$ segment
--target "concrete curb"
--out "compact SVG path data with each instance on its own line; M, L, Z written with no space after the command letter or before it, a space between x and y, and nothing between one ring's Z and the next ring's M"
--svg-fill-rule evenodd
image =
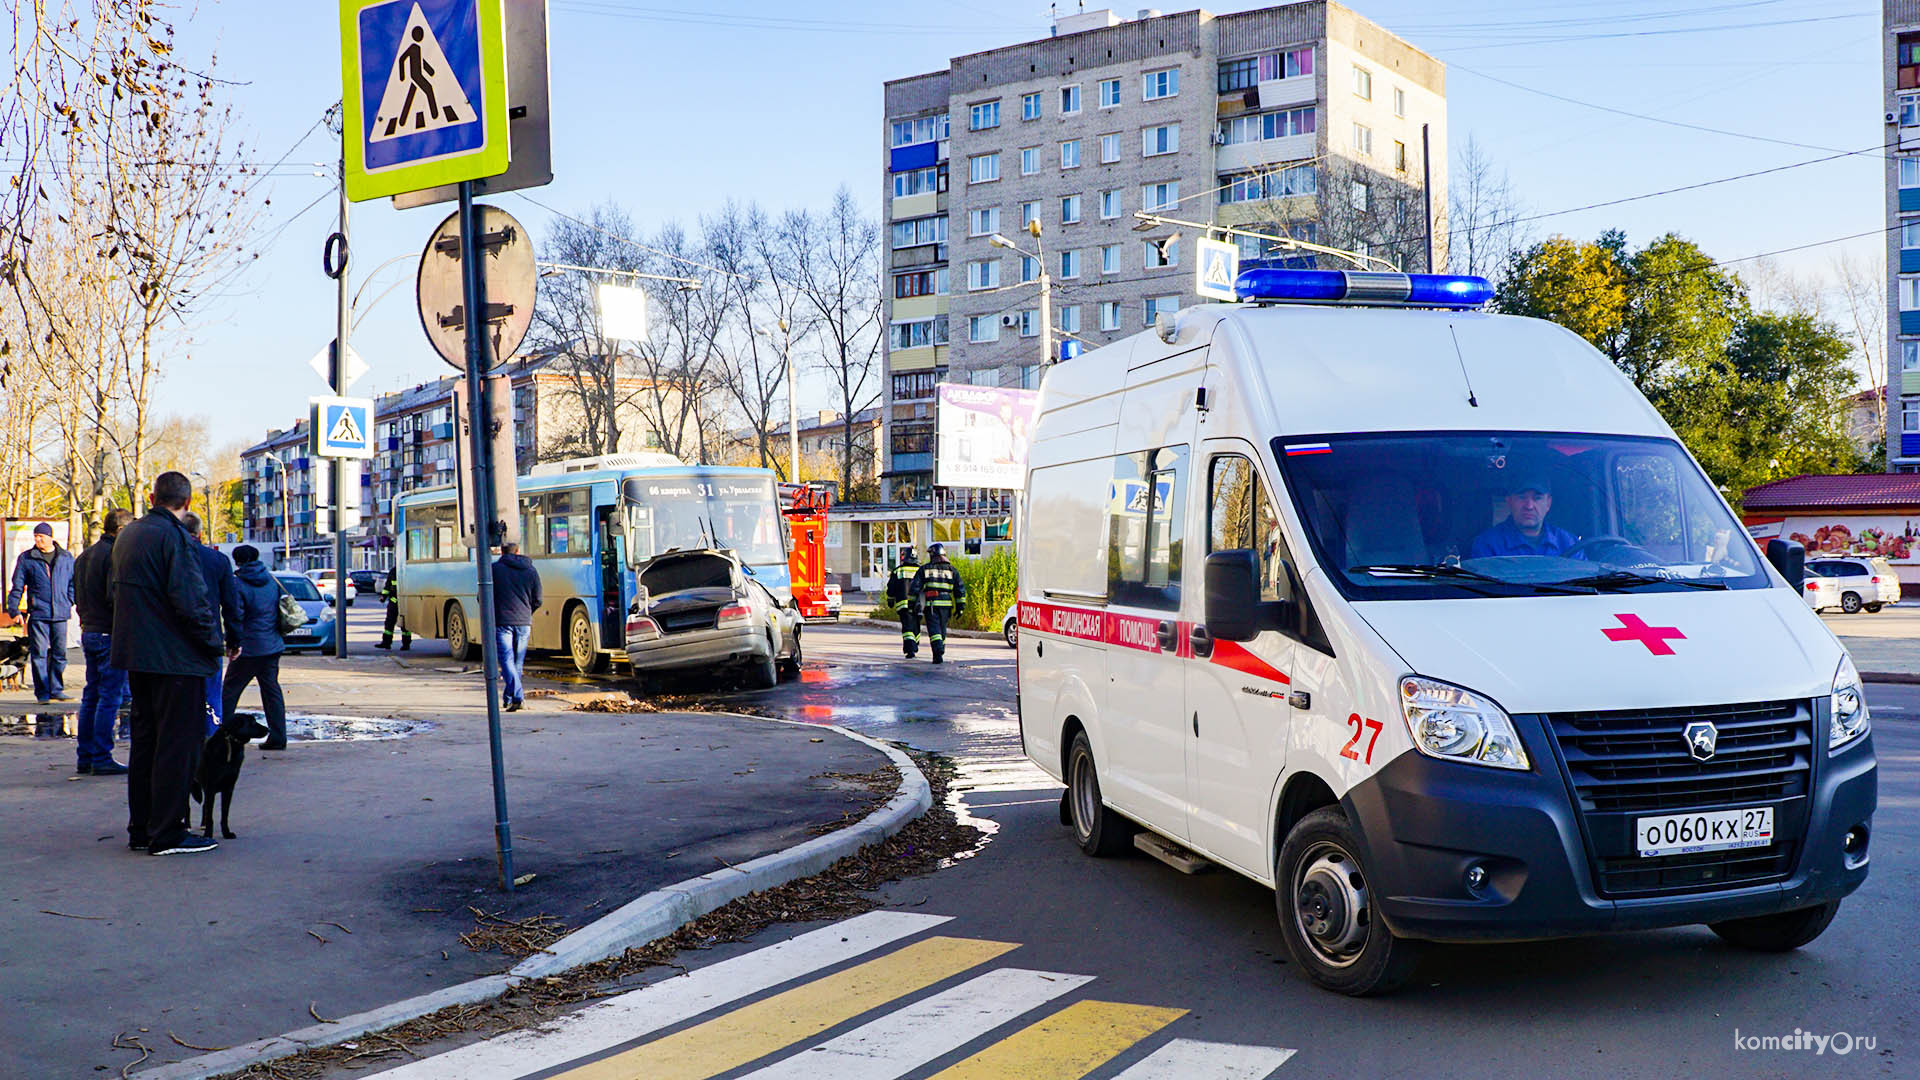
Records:
M1869 683L1920 685L1920 673L1898 672L1865 672L1861 674L1862 680Z
M631 947L647 944L740 897L818 873L841 858L893 835L932 806L930 783L903 751L842 727L728 713L718 714L830 731L881 751L900 772L900 788L887 803L858 823L739 865L656 889L559 940L544 954L521 962L506 973L476 979L351 1016L131 1074L142 1080L202 1080L383 1029L453 1006L490 1000L527 981L614 956Z

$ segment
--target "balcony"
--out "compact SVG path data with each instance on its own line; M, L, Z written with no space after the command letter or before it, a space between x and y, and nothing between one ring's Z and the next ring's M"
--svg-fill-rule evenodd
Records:
M454 426L451 422L433 425L430 430L432 438L438 440L453 438Z
M893 453L891 471L900 472L932 471L934 463L934 455L930 452L923 453Z
M1317 99L1316 77L1312 75L1302 75L1289 78L1262 81L1256 84L1257 108L1264 110L1291 105L1314 103Z
M1216 169L1222 173L1243 172L1262 166L1313 158L1316 150L1316 135L1309 133L1221 146L1217 148Z

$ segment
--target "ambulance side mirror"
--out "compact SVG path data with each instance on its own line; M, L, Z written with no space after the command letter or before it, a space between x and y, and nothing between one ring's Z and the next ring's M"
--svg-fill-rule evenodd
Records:
M1799 542L1777 538L1767 541L1765 553L1768 560L1786 580L1789 585L1797 594L1802 591L1805 575L1805 549Z
M1259 568L1257 552L1249 549L1215 551L1206 556L1204 567L1205 622L1207 630L1215 640L1250 641L1261 631Z

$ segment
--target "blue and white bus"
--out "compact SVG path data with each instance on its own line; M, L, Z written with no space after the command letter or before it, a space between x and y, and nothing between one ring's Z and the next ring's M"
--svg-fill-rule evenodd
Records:
M636 594L635 568L667 551L706 548L730 549L782 603L791 603L785 531L776 500L776 477L770 469L686 465L666 454L618 454L543 465L517 480L523 551L539 571L544 598L529 635L531 649L568 652L581 673L599 673L625 654L625 616ZM480 626L471 550L461 542L453 487L411 492L395 500L397 588L402 613L414 635L447 639L454 659L476 659Z

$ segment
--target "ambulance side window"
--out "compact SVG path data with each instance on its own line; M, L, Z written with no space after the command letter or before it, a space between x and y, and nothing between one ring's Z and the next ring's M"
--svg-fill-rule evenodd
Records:
M1208 503L1208 551L1252 549L1257 553L1260 563L1261 599L1269 603L1283 599L1281 586L1282 564L1292 561L1275 513L1251 461L1241 455L1221 455L1213 458L1210 467Z
M1108 594L1111 602L1160 610L1177 610L1180 604L1187 446L1174 446L1116 456L1108 507Z

